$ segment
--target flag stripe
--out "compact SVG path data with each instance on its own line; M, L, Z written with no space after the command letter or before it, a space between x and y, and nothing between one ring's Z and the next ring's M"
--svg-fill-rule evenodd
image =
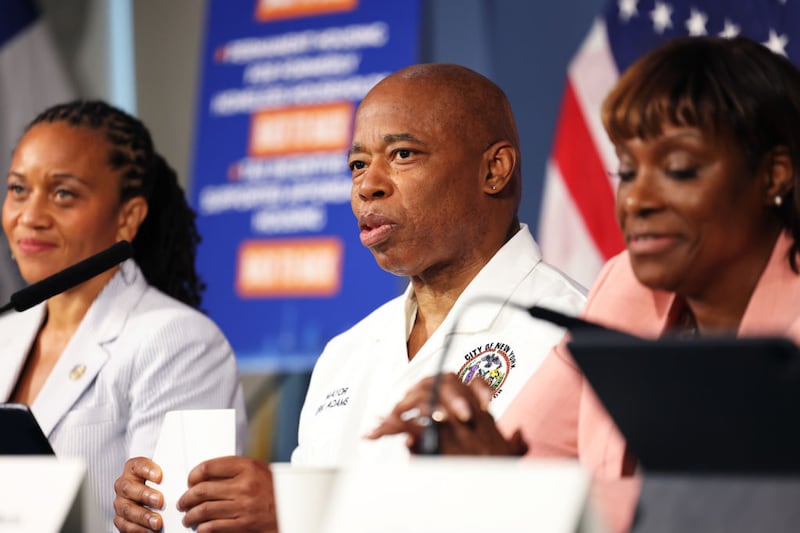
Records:
M574 279L588 288L605 261L596 247L572 198L567 190L556 163L551 160L547 166L548 179L545 184L542 199L543 203L540 224L541 235L540 243L548 261L570 275Z
M602 161L582 115L571 81L567 80L554 146L554 156L567 188L579 210L586 226L604 259L609 258L623 249L623 242L613 214L614 210L614 199Z
M613 145L606 135L599 111L606 96L616 82L618 75L609 47L604 21L597 17L579 52L569 64L568 74L580 108L581 113L604 164L604 169L614 169L617 165L617 158ZM613 191L616 184L611 184Z

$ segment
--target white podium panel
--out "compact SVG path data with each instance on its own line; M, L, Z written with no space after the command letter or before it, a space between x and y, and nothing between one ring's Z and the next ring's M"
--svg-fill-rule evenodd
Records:
M360 465L339 471L332 483L325 511L321 516L319 533L483 533L487 531L569 533L605 533L588 506L589 476L575 461L525 461L514 458L439 457L431 458L414 457L408 464L388 465ZM307 533L303 531L286 531L281 528L281 533ZM315 512L313 507L306 507L306 512ZM277 502L281 502L281 494L276 494Z
M102 523L86 486L86 466L81 459L60 459L50 456L2 456L0 460L0 500L0 532L29 533L81 533L102 531Z
M270 467L272 472L275 491L275 502L279 529L279 533L317 533L321 531L327 505L331 497L334 483L338 475L338 469L332 468L293 466L289 463L272 463Z

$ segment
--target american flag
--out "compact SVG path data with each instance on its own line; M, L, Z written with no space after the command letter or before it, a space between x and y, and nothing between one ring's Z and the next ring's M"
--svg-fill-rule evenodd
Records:
M792 32L800 23L800 0L615 0L608 3L603 15L595 20L587 36L570 64L551 154L548 163L539 224L539 239L545 258L588 287L604 262L624 247L613 213L615 183L608 176L608 171L616 169L616 157L602 127L600 116L601 103L619 75L636 59L666 39L682 36L718 35L728 37L743 35L762 43L776 53L784 54L797 63L800 59L800 38L793 38Z

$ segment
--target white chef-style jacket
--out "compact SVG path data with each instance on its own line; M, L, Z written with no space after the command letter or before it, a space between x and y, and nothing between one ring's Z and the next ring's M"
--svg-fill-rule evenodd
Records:
M539 305L576 316L585 302L585 289L542 260L541 253L528 228L523 224L519 232L501 248L464 290L443 322L410 362L407 353L407 341L416 313L416 302L410 285L402 295L384 304L350 329L334 338L328 343L315 366L299 422L299 443L292 456L294 465L343 466L352 461L392 462L408 458L404 435L385 437L373 442L364 438L419 379L436 373L446 348L444 371L457 373L464 381L479 374L496 390L489 411L498 417L565 332L547 322L535 320L510 302L526 306ZM452 331L452 340L445 344Z

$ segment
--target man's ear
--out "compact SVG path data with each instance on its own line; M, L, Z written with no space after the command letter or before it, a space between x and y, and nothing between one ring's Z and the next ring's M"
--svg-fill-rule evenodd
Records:
M784 200L776 200L777 197L782 199L788 195L794 186L794 167L791 155L787 147L782 145L773 149L765 156L763 178L765 183L764 190L764 204L772 206L777 205Z
M507 187L515 172L518 161L518 154L516 148L509 142L505 140L500 140L489 146L484 152L484 156L488 170L483 183L483 189L486 194L495 195L501 192Z
M118 223L117 239L132 242L136 235L141 224L144 220L148 212L148 206L147 202L143 196L134 196L123 203L119 210Z

